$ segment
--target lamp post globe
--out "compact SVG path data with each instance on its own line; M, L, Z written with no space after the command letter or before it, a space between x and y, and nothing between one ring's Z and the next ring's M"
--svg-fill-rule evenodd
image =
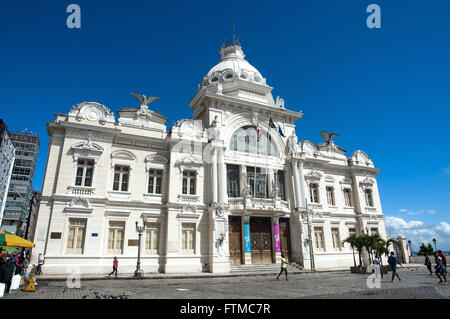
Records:
M432 240L434 244L435 248L435 251L437 251L436 240L434 237Z

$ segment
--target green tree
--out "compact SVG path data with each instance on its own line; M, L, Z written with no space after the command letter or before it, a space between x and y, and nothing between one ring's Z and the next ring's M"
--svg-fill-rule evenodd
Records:
M364 246L364 244L360 236L355 236L357 235L353 234L343 241L344 244L347 243L351 244L352 250L356 248L357 252L358 250L359 260L359 267L361 267L362 263L361 256L362 250ZM354 257L354 264L356 268L356 262Z
M418 256L419 255L425 256L428 255L432 255L434 251L434 250L430 243L429 242L427 246L425 246L425 243L422 243L419 248Z

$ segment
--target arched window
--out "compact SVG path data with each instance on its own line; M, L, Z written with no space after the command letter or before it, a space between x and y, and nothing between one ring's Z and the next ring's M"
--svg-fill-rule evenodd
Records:
M231 150L243 152L251 154L256 154L273 156L277 156L276 147L272 141L271 136L266 133L268 132L262 132L259 138L257 136L257 131L256 127L252 126L246 126L238 129L232 136L230 146Z

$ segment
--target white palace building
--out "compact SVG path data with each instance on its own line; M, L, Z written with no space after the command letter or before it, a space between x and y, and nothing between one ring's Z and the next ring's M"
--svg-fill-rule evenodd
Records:
M35 234L32 264L36 263L38 254L43 253L46 259L44 274L68 274L78 271L82 274L108 274L111 270L114 255L119 259L119 273L133 273L136 268L139 240L136 223L144 228L141 239L140 265L145 274L160 272L167 273L203 272L226 273L236 264L280 264L281 251L292 262L311 270L311 254L316 269L346 268L353 265L352 248L341 242L352 233L378 233L386 239L384 220L375 176L380 172L365 152L357 150L347 159L344 151L333 143L334 134L322 133L326 141L318 145L306 140L299 142L295 134L295 122L302 117L302 113L286 109L282 98L271 96L272 89L258 70L248 63L238 41L234 40L223 45L220 51L221 59L206 75L189 105L193 111L192 119L181 119L167 131L167 118L149 109L148 104L155 99L138 96L140 107L121 109L117 117L104 105L94 102L84 102L73 107L68 114L56 114L54 121L48 123L49 150Z

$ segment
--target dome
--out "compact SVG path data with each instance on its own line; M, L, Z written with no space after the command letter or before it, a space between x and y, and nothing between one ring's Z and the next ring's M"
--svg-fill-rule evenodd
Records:
M248 61L244 59L245 56L241 47L238 43L235 42L227 45L224 45L220 51L221 59L206 75L203 82L204 85L213 84L221 82L229 82L237 78L255 83L266 84L265 79L257 69L251 65Z

